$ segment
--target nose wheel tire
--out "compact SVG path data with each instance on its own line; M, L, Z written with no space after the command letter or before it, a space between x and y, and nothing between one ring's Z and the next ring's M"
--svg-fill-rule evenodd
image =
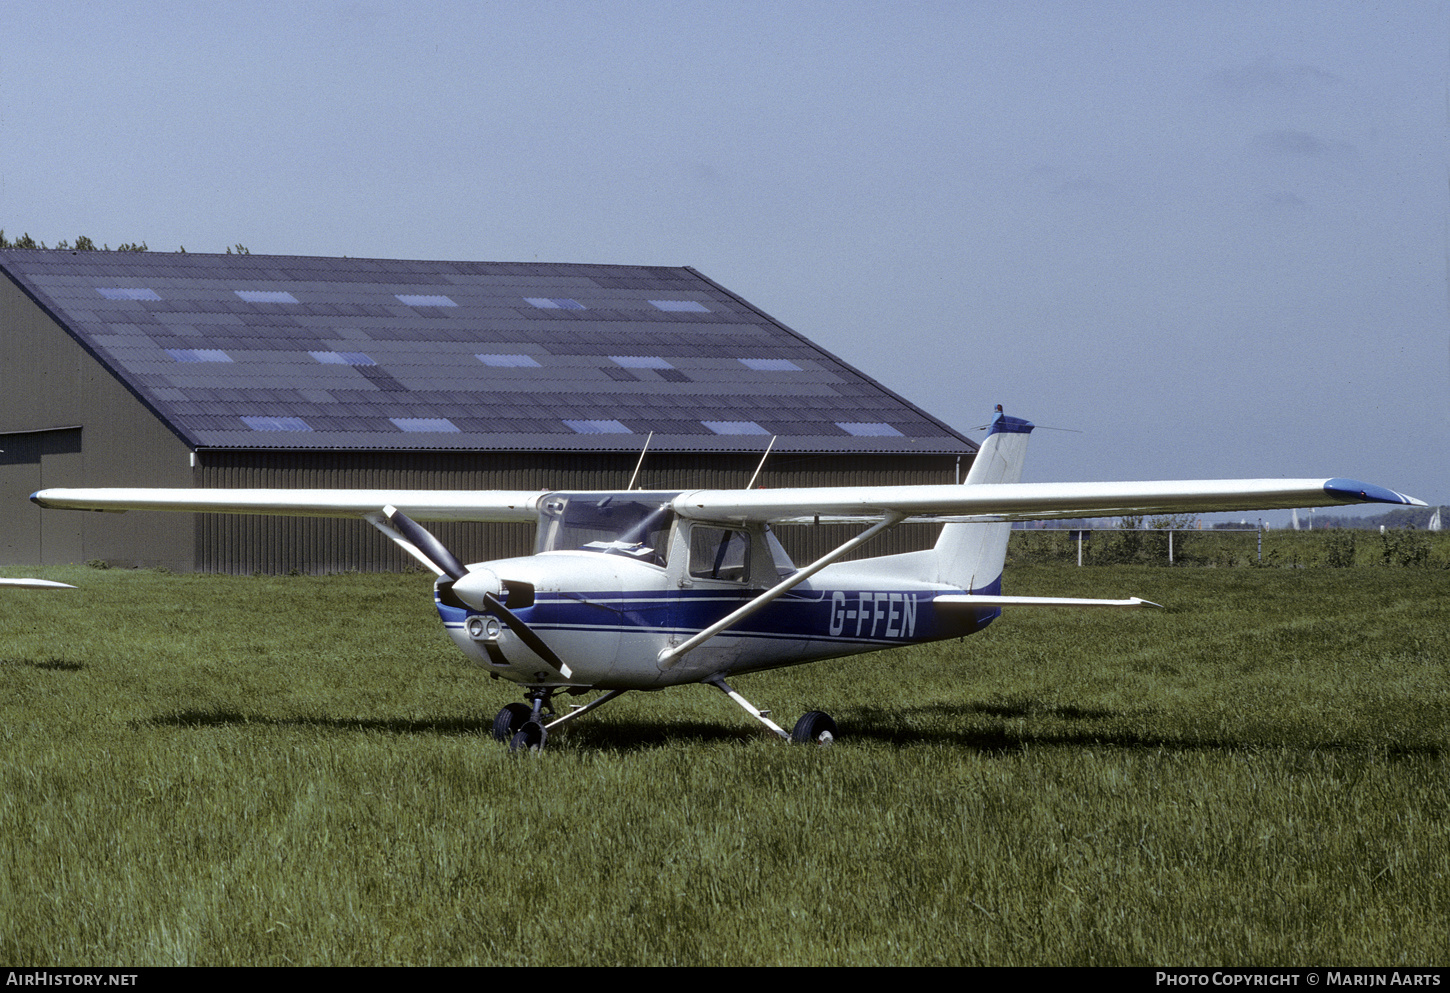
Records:
M818 711L813 711L805 714L796 722L789 739L796 743L813 743L823 746L829 745L837 738L839 733L835 722L828 714Z
M496 741L511 743L512 739L532 717L532 708L526 704L515 702L507 705L496 715L493 725L492 734Z
M509 743L510 752L530 751L534 752L541 751L547 739L547 730L537 721L529 720L514 734Z

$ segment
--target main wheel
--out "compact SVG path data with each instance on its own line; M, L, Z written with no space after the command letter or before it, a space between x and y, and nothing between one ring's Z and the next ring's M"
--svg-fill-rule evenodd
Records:
M823 746L831 744L838 735L837 725L828 714L818 711L805 713L796 723L791 734L791 741L798 743L815 743Z
M492 735L498 742L510 742L512 738L530 719L532 715L532 708L525 704L517 702L506 705L497 715L493 724Z
M529 719L511 739L509 746L511 752L526 751L541 751L547 739L547 730L538 722Z

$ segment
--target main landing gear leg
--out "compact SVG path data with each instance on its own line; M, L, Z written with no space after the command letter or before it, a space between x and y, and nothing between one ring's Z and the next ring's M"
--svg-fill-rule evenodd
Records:
M726 683L723 677L715 676L705 681L727 695L748 713L780 737L788 739L789 736L785 730L768 718L770 711L758 709Z
M769 719L769 712L757 708L727 684L722 676L716 676L705 681L723 692L764 725L782 738L796 743L815 743L822 746L831 744L838 735L837 727L831 716L819 711L812 711L802 716L790 733Z
M623 689L617 689L608 692L584 705L571 705L577 708L562 717L556 718L545 725L545 730L550 730L578 717L606 703L627 691Z

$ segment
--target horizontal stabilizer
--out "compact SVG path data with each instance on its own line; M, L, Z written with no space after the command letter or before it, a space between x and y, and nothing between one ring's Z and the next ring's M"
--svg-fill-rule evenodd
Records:
M1121 600L1047 597L948 594L938 596L932 601L935 606L984 607L1026 606L1055 607L1161 607L1161 605L1135 597Z
M53 589L60 588L75 589L73 585L64 583L33 578L0 578L0 586L7 587L42 589Z

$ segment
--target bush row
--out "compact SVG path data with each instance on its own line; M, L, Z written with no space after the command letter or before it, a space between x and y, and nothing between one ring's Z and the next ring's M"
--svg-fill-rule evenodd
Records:
M1391 528L1382 532L1350 529L1329 529L1313 531L1271 530L1262 531L1180 530L1172 531L1172 565L1190 567L1302 567L1329 568L1372 567L1450 568L1450 533ZM1169 531L1120 528L1094 529L1082 544L1082 565L1169 565ZM1067 529L1014 530L1008 548L1007 564L1072 564L1078 562L1078 544Z

